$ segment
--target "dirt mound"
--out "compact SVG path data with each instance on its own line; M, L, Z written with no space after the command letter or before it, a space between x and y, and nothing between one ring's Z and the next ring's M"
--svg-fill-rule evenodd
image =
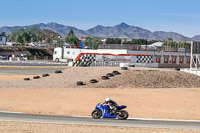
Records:
M124 71L120 76L116 76L109 79L111 80L103 81L102 81L97 84L93 85L88 85L84 87L106 88L199 88L200 86L200 77L188 73L177 71L170 71L150 70L127 70L129 71Z

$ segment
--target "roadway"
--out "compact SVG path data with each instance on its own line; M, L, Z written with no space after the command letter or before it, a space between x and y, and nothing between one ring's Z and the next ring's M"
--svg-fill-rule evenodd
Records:
M113 119L92 119L91 117L87 117L75 116L77 117L69 116L63 116L47 115L27 114L20 113L4 112L0 112L0 121L11 121L30 122L48 123L65 124L84 125L89 125L106 126L110 126L129 127L136 127L155 128L162 128L181 129L195 129L200 130L200 121L184 121L178 120L180 121L174 120L162 120L138 119L140 118L134 119L121 120Z

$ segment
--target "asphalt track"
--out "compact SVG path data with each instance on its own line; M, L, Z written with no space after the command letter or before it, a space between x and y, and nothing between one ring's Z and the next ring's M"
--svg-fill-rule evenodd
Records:
M200 130L200 121L186 121L158 120L152 120L138 119L140 118L134 119L121 120L113 119L93 119L89 117L82 117L64 116L46 115L26 114L20 113L4 112L0 112L0 121L11 121L30 122L50 123L65 124L84 125L91 125L106 126L110 126L129 127L136 127L155 128L164 128L183 129L195 129Z

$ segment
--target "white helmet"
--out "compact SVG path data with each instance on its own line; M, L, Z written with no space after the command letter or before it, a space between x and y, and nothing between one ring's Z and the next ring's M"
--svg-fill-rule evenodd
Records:
M107 102L111 100L110 98L106 98L105 101Z

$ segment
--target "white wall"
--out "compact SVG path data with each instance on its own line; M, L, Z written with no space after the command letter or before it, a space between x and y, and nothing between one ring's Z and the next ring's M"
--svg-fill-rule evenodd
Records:
M0 36L0 45L6 45L6 37L4 36Z
M87 49L83 49L69 48L64 48L64 58L67 58L74 59L81 53L103 53L118 54L127 54L127 50L122 50L108 49L101 49L95 50Z

